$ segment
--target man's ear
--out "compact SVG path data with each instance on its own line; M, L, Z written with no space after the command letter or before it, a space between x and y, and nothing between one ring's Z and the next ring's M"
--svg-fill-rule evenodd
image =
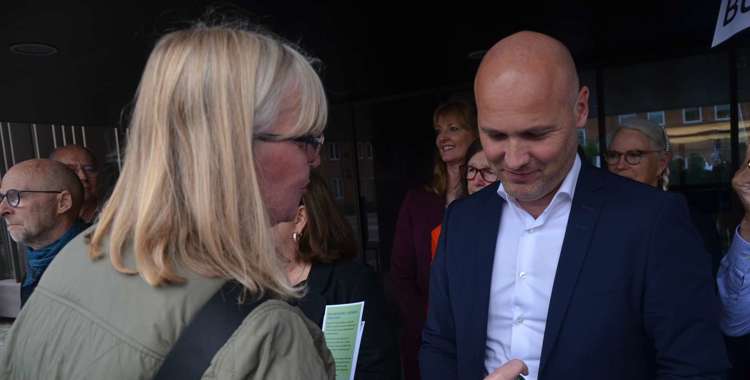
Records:
M69 211L72 207L72 196L70 192L66 190L64 190L58 194L57 199L57 214L61 215Z
M582 86L578 93L575 106L576 126L578 128L583 128L588 120L589 108L589 90L587 86Z

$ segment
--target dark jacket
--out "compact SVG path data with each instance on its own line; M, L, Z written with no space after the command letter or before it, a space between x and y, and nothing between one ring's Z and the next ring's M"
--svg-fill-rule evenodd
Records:
M368 267L357 262L347 260L331 264L313 263L307 282L307 293L299 302L298 306L309 319L321 326L326 305L341 304L365 301L363 316L365 325L354 379L362 380L369 379L399 379L398 349L393 324L385 308L385 300L382 287L373 271Z
M583 164L577 183L552 290L541 352L539 379L615 380L646 379L722 379L728 368L727 356L718 323L719 307L710 271L710 260L690 219L684 199L679 195L658 190ZM505 202L496 194L498 185L492 185L476 194L453 203L446 213L439 248L431 273L430 304L420 359L421 368L426 379L479 379L483 377L492 272L501 212L505 212Z

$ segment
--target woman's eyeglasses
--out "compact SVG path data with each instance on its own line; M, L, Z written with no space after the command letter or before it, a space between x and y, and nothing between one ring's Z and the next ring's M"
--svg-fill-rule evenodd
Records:
M470 165L467 165L466 178L468 180L472 180L479 174L482 179L487 182L494 182L498 180L497 174L490 168L486 168L480 169Z
M615 165L620 161L620 157L624 155L625 162L630 165L638 165L641 161L642 157L647 154L662 152L658 150L631 150L624 152L625 153L612 150L607 150L604 155L606 162L610 165Z
M319 155L322 147L325 141L324 135L305 135L297 137L284 138L274 134L257 134L253 137L259 141L268 142L291 142L295 143L302 148L305 152L309 161L315 161Z

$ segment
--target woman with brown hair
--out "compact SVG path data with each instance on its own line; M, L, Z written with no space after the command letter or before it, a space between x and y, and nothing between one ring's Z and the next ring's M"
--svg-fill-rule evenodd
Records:
M363 319L365 325L354 379L397 379L399 374L397 346L391 319L386 312L383 291L375 273L367 266L354 260L358 250L352 228L337 207L323 177L313 171L302 202L293 221L280 223L273 227L280 253L287 263L287 274L291 284L305 287L306 294L297 304L309 319L321 326L326 305L343 304L364 301Z
M435 145L437 153L431 181L426 186L410 190L403 200L395 229L390 274L393 291L400 308L401 322L400 344L402 364L406 380L419 379L418 353L421 340L421 332L426 318L427 298L429 280L431 231L441 223L444 209L454 200L465 195L462 167L465 163L467 149L477 136L476 119L474 109L470 104L460 101L451 101L438 106L433 115L433 125L436 134Z

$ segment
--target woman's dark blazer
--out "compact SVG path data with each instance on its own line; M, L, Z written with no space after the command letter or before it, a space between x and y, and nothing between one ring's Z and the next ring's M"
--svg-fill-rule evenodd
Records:
M398 347L392 318L386 307L383 288L374 271L365 265L355 261L345 260L332 264L314 263L307 280L307 293L299 302L298 306L309 319L321 326L326 305L341 304L365 301L363 316L365 326L356 368L355 379L400 379L400 373Z

